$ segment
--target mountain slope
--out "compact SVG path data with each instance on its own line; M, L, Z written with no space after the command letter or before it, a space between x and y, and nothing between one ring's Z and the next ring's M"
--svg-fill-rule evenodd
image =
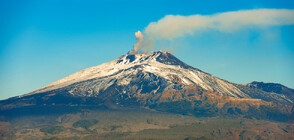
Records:
M46 108L54 106L81 107L86 106L97 107L118 108L134 106L138 106L161 111L165 111L179 113L193 114L197 116L202 115L207 116L216 115L234 114L236 115L241 114L247 116L259 114L259 116L284 116L285 120L291 116L292 107L293 101L290 96L273 92L268 92L263 89L254 88L250 86L232 83L221 79L185 64L170 53L158 51L146 54L124 55L110 62L83 70L59 80L31 93L1 101L0 102L0 109L6 111L14 108L31 107L44 107ZM267 110L265 114L262 110Z
M62 88L67 89L72 95L95 96L99 95L99 93L105 91L110 87L115 85L124 87L127 86L128 88L115 89L120 91L122 93L129 93L132 87L137 92L143 93L152 92L156 93L174 85L174 88L182 88L186 86L195 86L211 92L215 92L220 95L243 98L257 98L262 99L263 96L267 97L266 101L276 101L282 103L294 103L288 97L278 93L270 92L263 90L259 92L253 91L256 88L246 88L249 92L243 89L246 87L237 84L231 83L187 65L169 53L165 52L154 52L154 53L130 55L124 55L113 61L83 70L57 81L30 94L35 94ZM261 96L255 96L251 93L256 93Z
M150 73L157 77L159 77L166 82L170 83L174 83L181 82L185 85L196 85L202 87L203 89L211 91L216 90L219 94L223 95L227 95L235 97L249 97L241 91L230 83L191 67L182 62L172 55L166 52L154 52L156 53L143 54L129 55L125 55L113 61L94 67L89 68L76 73L53 83L32 93L39 93L68 86L82 81L93 80L95 79L99 85L96 84L95 87L103 88L105 89L114 83L113 82L117 78L117 85L127 85L133 79L129 76L140 74L146 74ZM100 82L99 79L103 80L105 82ZM174 80L178 80L177 82Z

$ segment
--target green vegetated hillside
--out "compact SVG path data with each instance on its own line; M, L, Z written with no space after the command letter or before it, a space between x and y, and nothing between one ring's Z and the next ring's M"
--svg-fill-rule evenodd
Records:
M103 110L97 111L85 110L81 113L69 114L50 116L31 116L16 118L9 122L1 122L0 126L0 135L1 139L18 139L18 138L31 140L36 139L118 139L198 139L294 139L294 124L290 123L275 122L253 119L239 118L201 117L197 117L190 115L185 115L159 112L142 109L137 109L133 110Z

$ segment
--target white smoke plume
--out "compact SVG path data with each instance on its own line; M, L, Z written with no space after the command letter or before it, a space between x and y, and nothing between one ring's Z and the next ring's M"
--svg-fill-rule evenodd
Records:
M294 25L294 9L256 9L254 10L244 10L228 12L214 14L212 15L192 15L188 16L174 15L168 15L156 22L151 22L145 29L145 39L141 32L137 33L141 36L138 40L137 34L136 36L138 43L134 47L134 52L136 53L141 49L145 51L153 47L154 40L164 39L171 40L177 37L188 35L193 35L196 31L203 32L211 30L216 30L225 33L232 33L240 29L248 27L264 27L271 26Z
M133 50L131 50L130 49L129 54L133 55L131 54L135 54L138 53L141 48L142 46L143 48L142 42L143 44L144 36L141 32L142 31L138 31L134 33L136 34L135 35L137 42L133 47Z

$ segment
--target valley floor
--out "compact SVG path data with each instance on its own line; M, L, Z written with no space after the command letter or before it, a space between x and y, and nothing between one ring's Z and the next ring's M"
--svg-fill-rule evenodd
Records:
M26 139L30 140L37 139L110 139L178 139L182 140L199 139L277 139L294 139L294 123L285 123L239 118L234 119L230 118L196 118L193 116L165 113L145 110L141 110L125 110L123 111L107 110L92 111L86 110L81 113L60 115L42 116L28 116L0 122L0 139Z

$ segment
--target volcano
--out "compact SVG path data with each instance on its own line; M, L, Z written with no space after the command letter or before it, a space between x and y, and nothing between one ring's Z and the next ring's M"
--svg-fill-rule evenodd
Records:
M261 85L267 83L259 83L257 87L255 82L248 84L236 84L219 78L188 65L177 58L173 55L167 52L158 51L142 54L124 55L110 62L82 70L50 84L42 88L27 94L0 101L0 111L3 116L14 116L34 113L39 114L50 112L55 112L64 113L70 111L77 111L87 108L95 109L104 108L112 109L141 108L152 110L200 116L222 116L235 115L252 118L259 118L279 120L293 120L293 101L293 90L282 85L268 84L263 89ZM282 86L284 90L280 92L274 88L279 88Z

